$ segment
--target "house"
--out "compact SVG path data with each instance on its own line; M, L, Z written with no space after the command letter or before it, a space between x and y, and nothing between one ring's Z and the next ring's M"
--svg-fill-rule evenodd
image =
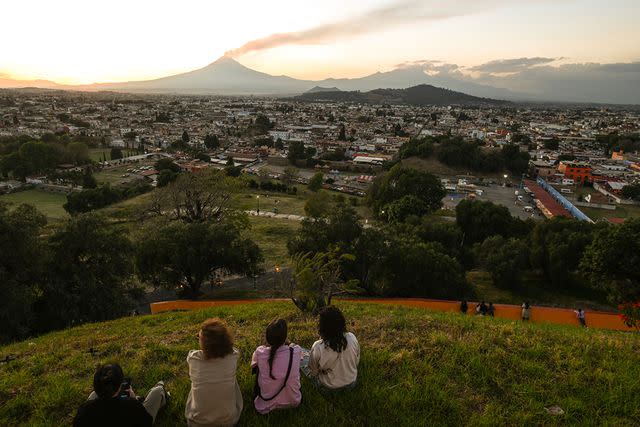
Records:
M558 171L563 174L566 178L573 179L577 183L583 184L586 182L592 182L592 167L588 163L565 161L561 161L558 167Z

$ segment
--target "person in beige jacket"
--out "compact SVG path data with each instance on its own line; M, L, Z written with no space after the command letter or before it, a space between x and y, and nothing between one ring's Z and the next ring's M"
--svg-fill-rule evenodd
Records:
M219 319L213 319L205 320L198 335L200 350L191 350L187 357L191 387L185 409L185 416L189 427L222 427L235 425L239 420L243 407L243 401L241 393L236 377L236 372L239 355L238 350L233 347L233 340L231 334L225 324Z

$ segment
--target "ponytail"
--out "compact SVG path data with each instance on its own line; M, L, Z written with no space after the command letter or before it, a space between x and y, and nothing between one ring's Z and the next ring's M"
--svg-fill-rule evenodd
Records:
M268 361L269 365L269 375L271 379L275 379L272 373L273 362L278 349L283 345L284 345L287 337L287 325L286 321L282 319L278 319L267 326L266 333L266 340L270 347L270 352Z

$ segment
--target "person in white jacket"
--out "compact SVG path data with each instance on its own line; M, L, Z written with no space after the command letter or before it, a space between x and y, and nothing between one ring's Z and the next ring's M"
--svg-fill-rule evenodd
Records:
M191 382L191 386L185 409L185 416L189 427L216 427L233 426L238 422L243 408L243 400L236 376L239 353L233 346L233 338L226 325L219 319L206 319L198 335L200 350L192 350L188 353L187 360Z
M320 312L319 325L319 332L321 339L315 342L310 351L303 351L303 360L301 364L301 371L319 387L334 390L352 388L356 385L358 366L360 358L360 346L354 334L346 331L346 321L341 311L336 306L327 306Z

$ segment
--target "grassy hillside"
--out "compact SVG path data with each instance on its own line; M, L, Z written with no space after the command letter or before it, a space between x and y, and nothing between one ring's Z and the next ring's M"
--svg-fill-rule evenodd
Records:
M640 335L528 324L395 307L382 308L377 305L340 303L362 345L359 384L355 390L324 397L303 380L303 403L300 408L257 416L251 404L252 379L249 362L253 349L262 342L263 328L270 319L280 316L290 321L290 340L309 347L316 338L315 319L301 316L291 304L282 302L215 308L203 311L128 318L105 323L86 325L0 348L0 361L12 354L16 360L0 364L0 425L69 425L77 407L91 391L91 377L96 364L116 360L133 379L134 389L143 394L159 379L165 379L174 398L157 419L158 426L184 425L183 410L189 387L185 358L188 350L196 346L195 334L200 322L209 316L220 316L227 320L235 332L237 346L242 354L238 375L245 403L240 425L287 425L306 426L329 425L387 425L408 426L442 424L458 425L467 424L539 425L544 424L632 425L640 416ZM548 415L543 407L557 404L567 412L561 416ZM92 355L88 348L95 348L99 353Z

